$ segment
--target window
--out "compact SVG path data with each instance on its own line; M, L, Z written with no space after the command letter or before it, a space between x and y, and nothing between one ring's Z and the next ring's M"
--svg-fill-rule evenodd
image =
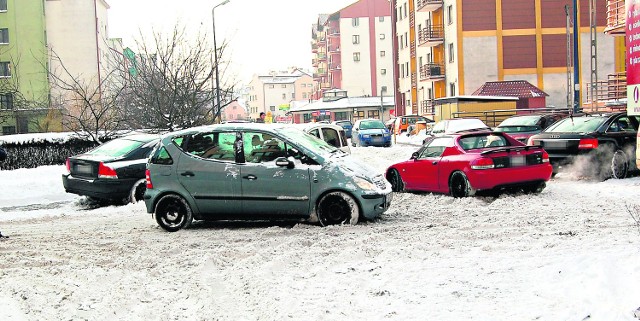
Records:
M288 86L286 84L282 84L281 87L281 88L285 88Z
M385 17L384 16L380 16L379 18L379 22L384 22L385 21Z
M381 75L386 75L386 69L381 69Z
M295 99L295 93L291 93L291 98L294 99Z
M0 44L8 44L9 42L9 36L8 29L6 28L0 28Z
M355 27L359 26L359 19L358 17L354 17L353 19L352 17L352 26Z
M0 110L12 110L13 108L13 95L9 93L10 94L0 94Z
M286 95L284 92L282 95L282 99L286 99Z
M5 78L11 77L11 72L9 62L0 62L0 78L7 77Z
M449 84L450 90L450 96L455 96L456 94L456 87L455 83L451 83Z
M385 34L379 34L379 38L380 40L384 40L385 38Z
M355 52L353 55L353 60L357 62L358 61L360 61L360 52Z
M270 106L270 110L273 111L275 111L275 106Z
M367 117L370 118L379 119L379 110L368 110L367 113Z
M353 44L359 44L360 42L359 35L354 35L353 34L352 39Z
M452 43L450 43L448 47L449 47L449 62L452 63L454 62L454 44Z
M403 35L400 35L400 39L399 43L400 45L400 49L403 49L404 48L404 44Z
M245 163L254 163L269 162L274 160L279 157L287 157L287 147L283 141L270 135L258 132L248 132L243 135Z
M9 135L16 134L16 127L14 126L3 126L2 129L2 134L5 135ZM1 3L1 0L0 1ZM6 2L5 3L6 5Z
M384 51L380 51L380 57L385 57L386 56L386 52Z
M404 39L405 42L404 47L408 47L408 38L409 40L408 34L409 33L405 32Z
M404 13L404 18L408 17L407 16L407 4L406 1L403 5Z
M449 25L453 24L453 6L451 5L450 4L447 8L447 22Z
M431 141L426 148L422 150L418 158L419 159L427 158L432 157L437 157L441 156L444 151L446 147L454 146L453 138L449 137L443 137L439 138L436 138Z
M307 97L307 93L303 93L303 99L306 99Z
M0 0L0 11L7 11L7 0Z
M349 120L347 112L335 112L334 114L335 120Z
M269 88L271 89L275 88L273 84L269 85Z

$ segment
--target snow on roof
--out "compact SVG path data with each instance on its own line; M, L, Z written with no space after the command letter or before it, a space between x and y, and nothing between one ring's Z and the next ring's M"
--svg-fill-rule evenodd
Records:
M346 109L364 107L379 107L381 103L381 98L379 97L347 97L332 101L325 102L323 101L317 101L301 106L292 106L290 112L299 112L321 110ZM390 96L388 97L383 97L383 105L387 107L394 106L394 98Z
M540 89L525 80L515 80L513 81L507 81L487 82L474 92L473 95L482 96L508 96L525 98L542 97L550 96Z

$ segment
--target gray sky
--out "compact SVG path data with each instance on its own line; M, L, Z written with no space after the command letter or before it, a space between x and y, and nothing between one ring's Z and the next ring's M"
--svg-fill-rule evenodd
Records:
M239 76L239 80L248 81L254 73L262 73L272 70L283 70L290 66L305 68L311 68L311 25L316 22L319 14L326 13L333 13L357 1L356 0L233 0L215 9L216 42L219 46L225 39L231 42L233 68ZM212 29L211 10L215 6L224 0L184 0L180 1L156 0L107 0L111 8L109 12L109 36L113 38L123 38L125 46L135 47L134 39L139 39L140 30L145 35L151 33L151 28L164 32L170 31L177 22L184 24L190 31L195 32L200 28L210 36Z

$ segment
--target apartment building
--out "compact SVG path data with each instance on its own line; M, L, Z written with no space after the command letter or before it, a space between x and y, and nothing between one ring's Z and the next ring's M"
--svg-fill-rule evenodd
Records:
M398 76L396 102L398 114L411 114L433 115L434 99L454 96L469 95L489 81L526 80L548 94L547 104L566 108L569 89L568 83L567 50L568 46L566 4L571 8L573 0L392 0L395 9L394 24L397 47L397 70ZM596 0L596 16L597 79L604 80L610 75L624 68L624 44L605 35L607 0ZM579 0L578 5L578 19L580 34L578 46L581 88L587 88L591 73L591 53L589 0Z
M292 101L311 100L315 84L314 80L310 74L297 68L293 68L289 71L283 72L272 72L267 75L254 75L247 89L247 93L245 97L248 108L249 117L254 120L258 118L261 111L267 114L266 122L291 122L291 117L289 113Z
M47 54L45 30L45 17L43 3L39 1L0 0L0 126L3 135L35 131L36 120L46 116L49 89L47 77Z
M393 44L390 1L386 0L360 0L332 14L320 15L317 22L312 26L312 51L315 56L312 61L314 68L313 78L319 85L315 89L313 99L321 99L323 92L332 89L346 90L349 96L353 97L362 96L379 96L383 91L392 96L391 89L393 85Z
M110 40L107 33L109 4L104 0L65 0L63 1L45 1L46 21L46 27L50 56L50 71L65 82L74 79L89 90L96 89L109 73L109 65L114 63L117 52L122 53L121 43ZM63 106L69 113L76 113L80 107L72 105L75 98L71 92L61 90L58 86L51 86L52 106ZM109 50L113 46L119 49L115 52ZM104 92L105 88L100 88L94 92Z

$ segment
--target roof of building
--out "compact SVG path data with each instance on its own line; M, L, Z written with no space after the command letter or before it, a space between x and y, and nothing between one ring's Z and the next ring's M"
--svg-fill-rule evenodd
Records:
M513 81L507 81L487 82L472 94L479 96L508 96L524 98L545 97L549 95L527 81L523 80L517 80Z
M519 97L507 96L489 96L467 95L460 96L446 97L435 99L434 103L439 105L463 101L475 101L479 102L494 101L515 101L519 100Z
M365 107L379 107L381 104L381 97L347 97L340 99L326 102L321 100L315 101L305 105L296 106L292 106L290 110L292 112L300 112L322 110L345 109L349 109ZM387 108L394 106L394 98L390 96L388 97L382 97L382 105Z

